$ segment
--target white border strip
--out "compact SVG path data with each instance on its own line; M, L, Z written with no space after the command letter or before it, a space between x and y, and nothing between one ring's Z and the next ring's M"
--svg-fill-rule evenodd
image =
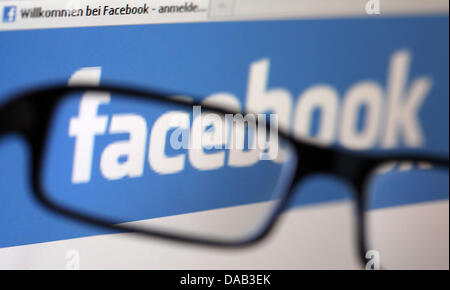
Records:
M353 17L378 17L408 15L449 14L449 0L443 0L298 0L151 0L88 0L28 0L24 1L0 1L0 30L16 30L31 29L77 27L127 25L163 23L204 22L285 19L330 18ZM108 5L111 7L128 5L133 6L138 6L146 3L156 9L145 15L122 15L112 16L106 15L57 18L34 18L22 19L19 14L22 9L29 9L40 6L44 9L61 9L78 7L86 11L86 6L95 7ZM161 6L182 5L187 2L198 6L198 11L194 13L176 13L162 14L157 11ZM17 12L14 21L4 21L5 6L17 6ZM369 4L374 4L380 9L367 9Z

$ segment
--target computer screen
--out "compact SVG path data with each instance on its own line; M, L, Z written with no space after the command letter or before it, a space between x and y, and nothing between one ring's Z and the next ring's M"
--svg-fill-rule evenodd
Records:
M9 108L21 100L27 104L2 111L4 127L31 123L25 137L21 129L0 131L0 268L65 269L127 268L157 269L358 269L373 266L374 259L392 268L449 268L448 167L431 162L438 159L448 166L449 138L449 60L448 1L358 0L345 1L167 0L58 0L0 1L0 107ZM260 139L248 124L235 131L223 115L202 123L209 113L200 106L189 107L190 103L232 112L237 119L251 112L261 123L276 121L278 146L273 156L270 131L261 148L251 147ZM389 158L360 178L360 158ZM58 104L47 105L46 100L53 97L53 87L75 88L58 95ZM226 247L227 243L245 244L252 242L256 245L239 249ZM103 224L133 226L140 234ZM45 125L45 134L29 139ZM361 244L367 264L361 266ZM81 86L99 87L99 91L89 91ZM239 148L226 148L228 143L243 145ZM359 158L341 157L341 151ZM406 156L396 161L388 156ZM36 153L34 142L43 150ZM157 96L144 98L135 95Z

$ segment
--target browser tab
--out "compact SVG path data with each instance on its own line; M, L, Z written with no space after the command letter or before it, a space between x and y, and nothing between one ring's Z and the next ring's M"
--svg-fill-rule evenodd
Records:
M125 2L117 0L109 1L57 1L53 0L49 1L37 0L39 1L21 1L19 2L7 1L3 7L2 23L0 27L0 30L8 29L27 29L44 28L67 27L142 24L177 22L187 22L207 20L209 0L203 0L185 1L187 0L156 1L130 0Z

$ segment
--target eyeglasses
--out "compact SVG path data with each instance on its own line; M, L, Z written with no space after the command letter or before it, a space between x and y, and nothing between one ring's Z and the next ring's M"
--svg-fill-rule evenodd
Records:
M366 262L368 250L376 250L383 258L385 267L400 266L395 258L406 254L406 261L419 263L425 259L437 260L448 259L448 158L412 154L380 156L327 148L309 140L291 136L285 129L278 128L277 115L233 111L228 107L199 102L165 93L144 91L114 86L58 86L30 91L15 97L0 107L0 135L12 132L22 134L31 145L31 182L35 196L47 208L69 217L92 224L122 231L212 246L235 247L252 244L267 236L295 193L294 189L308 177L318 174L327 174L338 178L349 184L354 192L357 239L361 261Z

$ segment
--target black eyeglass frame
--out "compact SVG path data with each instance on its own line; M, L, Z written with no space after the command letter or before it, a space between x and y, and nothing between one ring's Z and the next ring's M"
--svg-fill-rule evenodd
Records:
M63 98L73 93L81 93L86 91L101 92L124 95L131 98L152 100L169 104L176 104L189 107L196 106L201 106L202 110L214 112L220 114L234 114L239 113L244 115L252 112L238 112L230 111L225 108L202 104L196 101L191 101L170 97L178 95L137 89L113 85L103 85L99 86L83 85L69 86L62 84L27 91L0 105L0 139L4 134L15 133L23 135L30 145L31 155L31 183L34 195L40 203L48 209L68 217L91 224L122 232L129 232L176 241L198 244L208 246L229 247L233 248L247 246L261 240L269 234L294 194L296 186L307 177L313 175L321 173L330 174L343 180L349 184L353 190L356 207L355 211L357 228L356 233L357 242L361 263L365 263L367 249L365 220L366 200L365 186L375 169L381 165L390 162L406 161L417 162L427 162L436 166L449 167L449 158L412 154L380 156L370 156L353 151L321 147L292 136L280 127L278 132L279 136L294 145L297 155L301 157L301 166L296 166L294 177L264 226L254 235L244 240L233 242L208 239L182 235L156 230L148 230L93 217L59 205L48 198L41 184L41 170L44 151L51 121L55 110Z

